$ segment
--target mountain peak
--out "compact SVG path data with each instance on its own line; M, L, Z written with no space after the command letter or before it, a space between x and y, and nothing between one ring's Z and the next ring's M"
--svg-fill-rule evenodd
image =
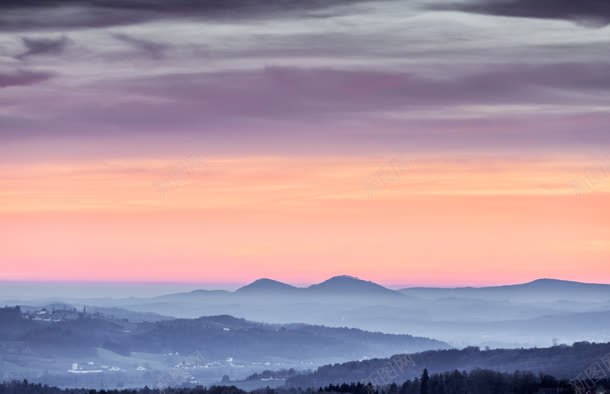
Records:
M321 283L335 282L336 283L342 282L345 283L354 282L352 283L360 282L369 283L373 283L373 282L362 280L354 276L348 275L339 275L332 277Z
M603 284L585 283L581 282L564 280L548 278L540 278L524 284L523 286L541 288L567 288L592 287L606 287L607 285Z
M256 280L253 282L236 290L236 293L251 293L255 292L260 293L273 293L298 290L297 288L288 284L271 279L267 278L262 278Z
M400 293L393 291L373 282L362 280L356 277L348 275L341 275L332 277L321 283L310 286L308 289L314 291L326 293L350 294L369 295L373 294L378 295L395 295Z
M536 279L528 283L557 283L568 282L566 281L557 279L549 278L538 278L540 279Z

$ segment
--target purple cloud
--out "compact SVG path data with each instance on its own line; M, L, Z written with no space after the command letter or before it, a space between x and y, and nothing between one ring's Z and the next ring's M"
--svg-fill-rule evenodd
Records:
M65 36L57 38L22 38L22 41L27 50L19 55L15 58L22 60L28 57L38 55L58 55L63 52L69 43L69 39Z
M17 71L9 73L0 73L0 88L4 88L16 86L27 86L46 81L53 77L53 73L43 72L28 71L22 70Z
M66 29L115 26L139 23L156 20L183 18L184 19L225 19L265 17L327 9L334 6L351 4L366 0L267 0L263 1L253 0L202 0L198 1L184 0L126 0L122 1L106 0L57 0L50 2L35 0L5 0L0 3L0 30L17 31L58 27Z

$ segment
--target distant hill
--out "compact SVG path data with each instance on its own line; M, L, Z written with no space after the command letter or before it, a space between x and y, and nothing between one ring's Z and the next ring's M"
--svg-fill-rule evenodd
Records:
M61 303L56 303L40 306L35 306L21 305L20 308L22 312L33 312L42 310L53 311L64 316L71 315L76 316L85 308L89 314L97 314L110 319L125 319L132 322L152 322L172 319L171 317L165 316L155 313L148 312L148 313L132 311L120 308L112 307L101 307L86 305L77 305Z
M365 281L348 275L344 275L331 278L321 283L313 285L307 288L308 292L319 294L332 295L367 296L371 295L380 296L402 296L399 292L389 289L370 281Z
M263 278L255 281L247 285L236 290L236 293L241 294L251 294L274 295L284 294L285 293L290 294L294 294L302 290L294 286L289 285L282 282L276 281L271 279Z
M610 340L610 335L604 324L606 311L610 311L610 286L548 279L540 279L526 284L475 288L409 288L396 291L369 281L343 275L306 287L298 287L267 278L257 280L235 291L215 291L199 290L150 298L103 299L91 300L99 307L115 307L145 313L150 312L178 318L196 318L200 316L230 315L253 321L281 324L296 322L337 327L348 326L364 330L398 334L406 333L422 337L432 337L459 347L473 345L505 348L516 347L548 346L554 343L571 343L575 341L593 341L602 342ZM572 322L576 314L602 314L585 321Z
M307 287L298 287L268 278L261 278L232 292L219 290L197 290L187 293L180 293L156 297L160 299L176 298L190 296L212 296L223 297L233 295L262 295L285 294L306 296L321 295L337 296L346 295L357 295L396 296L405 295L417 297L435 298L442 297L463 297L478 298L484 296L490 296L495 298L516 297L540 298L549 300L566 298L571 299L585 299L592 296L604 297L610 302L610 285L586 283L553 279L538 279L528 283L498 286L478 287L439 288L429 287L412 287L393 290L373 282L364 280L348 275L340 275Z
M221 360L228 358L244 361L254 361L284 359L303 361L312 360L344 360L393 354L397 349L410 352L451 347L447 344L436 340L406 335L392 335L345 328L337 328L300 324L278 325L258 323L225 315L188 319L176 319L153 322L133 322L82 313L72 316L46 311L27 314L18 313L14 308L0 309L0 340L17 344L28 351L45 357L95 354L97 349L105 349L127 356L134 352L162 354L178 352L182 354L198 352L208 361Z
M590 299L590 297L600 297L606 300L610 300L610 285L604 284L599 284L585 283L552 279L539 279L531 282L521 284L497 286L483 287L441 288L426 288L422 287L404 288L399 290L402 294L423 297L481 297L506 298L519 299L524 298L528 300L559 300L563 299L582 300Z
M140 325L133 335L133 349L139 351L167 352L172 351L188 352L197 349L206 357L213 359L222 359L229 357L241 360L255 360L277 358L300 360L307 360L329 358L361 358L380 353L392 353L394 347L407 348L449 348L448 344L425 338L418 338L407 335L393 335L367 332L362 330L343 328L334 328L301 324L275 325L264 324L226 316L215 316L196 319L181 319Z
M377 296L402 296L399 292L389 289L370 281L366 281L347 275L343 275L330 278L326 281L303 288L297 287L281 282L265 278L256 280L250 284L236 290L235 294L264 295L283 294L309 296L319 295L334 296L368 296L372 295Z
M396 355L389 358L350 362L319 367L315 372L291 377L287 379L287 386L298 387L317 387L348 382L372 382L380 379L380 374L384 373L383 383L388 384L392 382L400 383L407 379L418 378L425 367L431 373L485 369L501 372L513 372L518 370L549 374L560 378L571 379L582 373L594 363L607 364L610 360L610 343L604 344L577 343L572 346L559 346L550 348L516 349L506 349L482 351L478 348L471 347L460 350L447 350L431 351L409 355ZM387 374L388 366L392 367L391 373Z

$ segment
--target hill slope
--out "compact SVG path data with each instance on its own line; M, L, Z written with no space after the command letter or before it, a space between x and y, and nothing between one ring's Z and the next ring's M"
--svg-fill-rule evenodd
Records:
M517 370L527 370L535 373L540 372L567 379L574 378L596 362L610 366L610 343L606 344L577 343L572 346L561 346L537 349L504 349L484 351L472 347L461 350L447 350L431 351L409 355L396 355L390 358L370 360L323 366L312 373L295 376L288 379L287 386L316 387L347 382L372 382L380 379L380 374L387 370L388 365L393 367L393 373L384 375L383 383L400 382L420 376L424 367L431 373L435 373L458 370L467 371L478 369L487 369L502 372L513 372Z
M448 348L448 344L430 339L403 335L396 335L368 332L356 329L338 328L300 324L278 325L258 323L223 315L190 319L175 319L156 322L142 322L136 323L118 319L108 319L94 315L79 314L76 318L61 318L48 311L44 315L32 314L24 315L11 308L0 311L0 342L17 344L30 352L43 356L94 355L98 349L105 349L128 356L134 352L161 354L178 352L182 354L197 351L207 360L224 360L229 357L240 361L257 361L274 359L309 360L345 360L393 354L397 350L411 352L431 349Z

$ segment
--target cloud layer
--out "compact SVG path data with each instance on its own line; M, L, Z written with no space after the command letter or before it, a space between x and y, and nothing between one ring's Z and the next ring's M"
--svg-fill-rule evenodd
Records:
M547 19L566 19L584 23L597 24L603 25L610 23L610 3L603 0L581 0L577 1L567 0L476 0L468 2L456 2L433 7L437 9L447 8L459 10L467 12L516 17L538 18Z
M54 0L50 1L34 0L16 1L10 0L0 3L0 30L18 30L58 28L63 29L86 28L97 28L146 22L147 21L183 18L193 18L205 20L266 17L276 14L290 14L323 10L339 5L355 3L362 0L269 0L265 1L249 0L203 0L199 1L177 0L168 1L158 0Z
M562 151L604 149L609 142L605 131L610 113L610 88L609 27L592 28L571 20L607 17L607 6L596 1L558 2L505 0L448 2L427 0L411 2L385 1L260 1L246 0L186 2L166 1L57 0L52 3L39 1L2 2L0 16L0 128L6 143L0 150L5 158L16 156L15 146L25 149L19 157L62 154L67 141L86 153L105 140L122 154L148 154L165 149L170 154L192 150L225 152L282 153L304 150L358 152L396 150L555 150Z
M0 73L0 88L14 87L21 86L26 86L31 85L45 81L52 77L52 73L30 71L22 70L18 70L20 71L5 73Z

